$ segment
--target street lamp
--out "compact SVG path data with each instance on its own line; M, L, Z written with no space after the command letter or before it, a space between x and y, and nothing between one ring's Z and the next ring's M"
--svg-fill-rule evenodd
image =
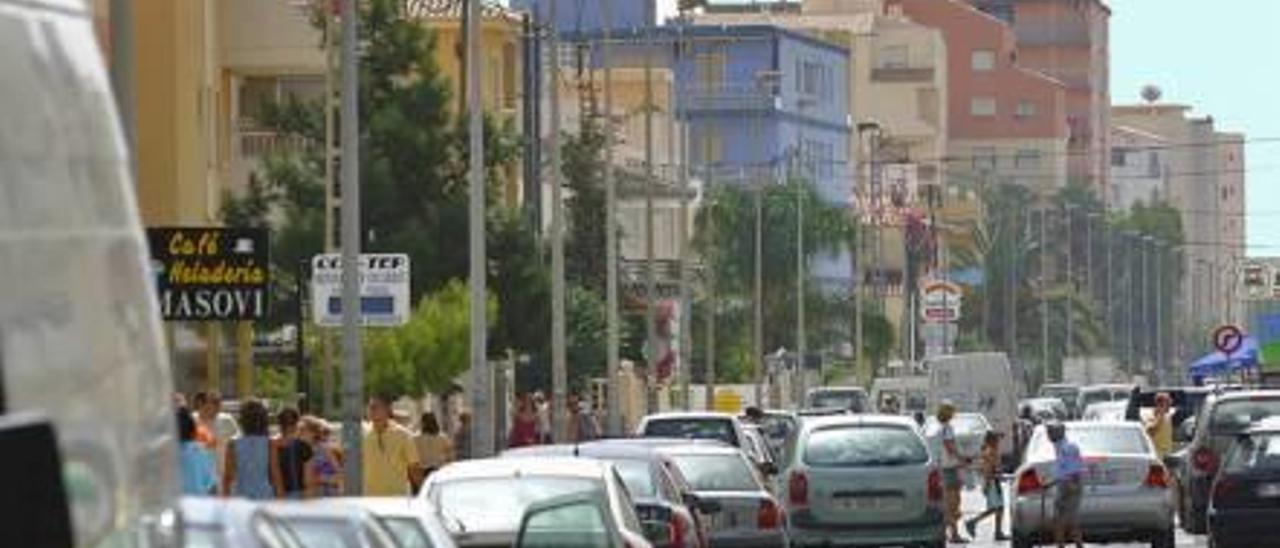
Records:
M866 362L864 353L863 290L864 277L862 256L864 236L863 226L861 220L866 203L855 203L854 213L855 225L855 241L852 255L853 267L853 286L855 305L854 323L855 327L855 367L860 379L869 384L872 376L872 371ZM868 178L873 185L878 187L879 177L878 148L883 132L882 124L873 119L867 119L856 124L860 142L866 134L868 149ZM863 196L870 196L869 191Z

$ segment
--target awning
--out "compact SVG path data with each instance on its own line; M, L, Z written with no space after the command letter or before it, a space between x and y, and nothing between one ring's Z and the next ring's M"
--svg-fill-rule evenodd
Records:
M1189 368L1190 375L1201 377L1219 375L1257 367L1259 363L1259 343L1255 336L1246 336L1238 349L1230 354L1215 351L1192 362Z

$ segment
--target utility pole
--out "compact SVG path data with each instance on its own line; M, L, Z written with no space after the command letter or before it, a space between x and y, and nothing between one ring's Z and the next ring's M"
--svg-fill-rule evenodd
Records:
M606 432L611 437L622 436L622 425L619 374L619 361L620 331L618 277L619 259L617 236L617 194L614 173L614 149L615 131L613 124L612 51L611 36L613 23L612 0L601 0L601 10L604 24L602 33L601 54L603 66L603 99L604 103L605 163L603 175L606 198L606 248L607 276L606 297L607 365L606 369L607 403Z
M645 186L645 246L646 284L645 313L646 337L648 351L646 373L646 408L648 413L656 412L658 408L658 387L659 381L657 367L663 357L659 354L656 325L656 283L654 225L654 190L656 179L654 164L653 75L652 49L654 45L652 27L645 27L644 80ZM645 9L653 9L654 3L648 2Z
M1149 245L1155 240L1149 235L1143 235L1139 241L1142 278L1141 301L1141 310L1139 317L1142 322L1141 336L1142 340L1142 353L1144 358L1151 356L1152 349L1149 326L1150 297L1149 292L1150 288L1148 264L1149 254Z
M361 312L360 300L359 260L361 248L361 232L359 186L359 76L358 37L359 0L345 0L342 4L342 17L341 70L342 74L341 117L341 173L342 207L341 237L342 283L341 301L344 368L343 381L343 433L345 452L346 495L351 496L363 495L362 439L363 373L360 318Z
M1163 298L1162 281L1162 274L1164 262L1164 243L1156 239L1154 246L1156 251L1155 264L1155 336L1154 373L1157 379L1164 383L1165 369L1162 335L1162 302Z
M868 134L868 164L866 200L857 204L855 212L855 236L853 256L854 264L853 274L854 278L854 289L855 369L860 381L870 386L874 374L872 365L867 363L864 351L864 325L863 316L865 297L864 243L866 226L862 222L862 214L868 206L871 196L877 192L879 187L879 147L882 128L878 122L871 120L858 123L857 129L860 140L863 133Z
M704 351L706 365L704 373L705 399L707 409L714 409L716 387L715 333L717 320L715 270L713 261L704 257L705 279L707 289L706 320L706 347ZM713 215L707 215L706 228L710 238L714 241L715 225ZM712 188L712 170L706 169L704 173L705 184L707 188ZM704 203L703 207L712 208L714 204Z
M561 117L560 112L561 62L558 20L557 0L548 0L547 4L549 11L548 21L549 35L546 40L551 54L549 60L550 97L549 102L550 129L547 141L549 151L550 167L547 177L551 193L551 293L552 415L556 437L566 431L567 405L567 372L566 355L564 215L559 138Z
M1135 357L1136 341L1134 333L1134 306L1136 299L1136 293L1137 281L1133 261L1135 257L1131 254L1127 254L1125 258L1126 284L1125 306L1126 348L1128 369L1131 375L1138 370L1134 365ZM1121 232L1122 244L1125 240L1137 239L1136 234L1130 231Z
M679 297L681 313L679 320L680 365L681 392L684 409L690 410L690 372L692 360L692 307L691 303L689 253L691 231L689 225L689 157L688 142L689 136L688 117L679 120L679 163L680 209L678 250L679 262ZM678 30L680 36L676 50L678 57L684 50L685 43L684 30L687 16L681 11ZM675 89L671 96L680 97L680 89ZM678 117L681 110L675 109Z
M797 149L797 158L800 169L800 176L796 182L796 206L797 210L796 227L796 312L797 364L798 380L802 385L806 376L805 365L807 350L805 304L805 274L804 223L804 200L807 190L808 163L802 139Z
M485 194L481 83L483 67L480 30L481 26L481 0L469 0L466 5L467 54L466 58L467 78L466 84L469 128L469 276L470 298L470 370L472 386L472 457L490 456L496 446L493 425L492 376L487 361L487 351L485 219Z
M1076 290L1073 259L1073 245L1074 241L1073 227L1074 205L1066 202L1064 208L1066 227L1067 266L1066 270L1067 292L1064 304L1066 311L1066 337L1063 347L1063 355L1064 359L1071 357L1074 341L1074 314L1073 307Z
M1048 378L1049 369L1049 330L1048 307L1046 291L1047 285L1048 256L1046 242L1047 207L1042 203L1040 207L1039 244L1039 256L1040 260L1039 271L1039 281L1041 328L1041 340L1042 374L1044 378Z
M335 112L337 108L334 75L336 70L334 53L335 45L334 13L330 7L333 4L325 4L323 12L325 19L324 37L325 43L324 52L326 68L325 75L325 138L324 147L325 157L324 180L325 206L324 247L325 253L333 253L339 249L335 239L335 214L338 210L338 197L335 191L335 161L337 157L335 146L336 119ZM336 372L328 349L332 348L332 329L318 329L322 346L325 350L320 361L322 366L321 411L330 412L333 399Z

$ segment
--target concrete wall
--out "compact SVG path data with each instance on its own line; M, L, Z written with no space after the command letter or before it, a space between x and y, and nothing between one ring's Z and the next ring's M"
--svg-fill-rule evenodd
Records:
M1170 151L1165 140L1156 135L1126 127L1112 127L1111 182L1107 203L1112 211L1126 211L1138 203L1150 204L1157 200L1167 199L1168 175L1170 171Z

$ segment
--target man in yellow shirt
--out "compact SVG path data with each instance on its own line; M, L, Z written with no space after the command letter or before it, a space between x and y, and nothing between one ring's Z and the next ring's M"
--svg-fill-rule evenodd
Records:
M376 395L370 398L367 409L369 422L364 428L362 443L363 492L365 496L402 496L411 495L421 479L420 461L412 434L405 428L391 421L391 398Z
M1168 393L1162 392L1155 396L1155 408L1151 415L1144 423L1145 429L1155 448L1158 457L1163 461L1173 451L1173 433L1172 416L1170 412L1171 406L1171 398Z

